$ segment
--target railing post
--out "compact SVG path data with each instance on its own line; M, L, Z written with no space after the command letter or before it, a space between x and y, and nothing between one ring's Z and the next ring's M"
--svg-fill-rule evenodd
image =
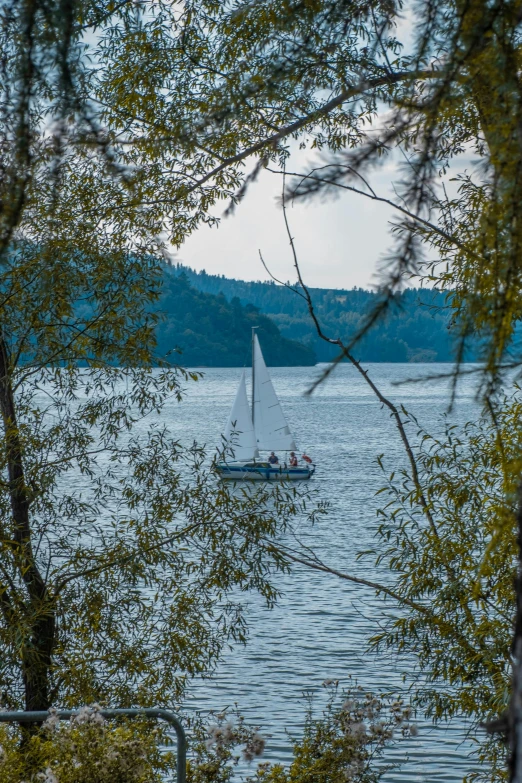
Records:
M174 727L177 737L177 762L176 775L177 783L186 783L186 762L187 742L185 732L179 719L173 712L160 708L120 708L116 709L100 709L99 712L104 718L109 719L122 716L133 717L144 717L161 719L169 723ZM0 722L9 723L32 723L43 722L48 718L50 713L46 711L15 711L0 713ZM78 714L78 710L58 710L53 714L61 720L67 720Z

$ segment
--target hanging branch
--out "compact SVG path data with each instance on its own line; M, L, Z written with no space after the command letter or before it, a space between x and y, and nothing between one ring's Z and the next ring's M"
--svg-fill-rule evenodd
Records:
M378 593L382 593L390 597L400 605L407 606L423 614L429 614L429 608L404 596L402 596L391 588L379 583L349 574L334 568L325 563L318 557L316 553L305 547L311 554L303 557L300 552L297 554L286 545L278 545L277 547L272 544L273 548L275 549L290 561L304 565L308 568L335 576L343 580L373 588Z
M378 195L363 176L351 166L336 163L314 167L309 173L285 172L289 176L293 176L301 180L292 192L292 198L298 198L308 194L321 186L333 187L348 191L364 197L376 202L382 203L401 213L416 223L418 223L447 241L459 249L471 255L474 251L463 243L455 236L448 233L432 222L391 199ZM334 179L336 173L344 169L347 173L359 177L368 190L345 184ZM335 169L332 177L328 178L324 175L319 175L315 172L322 172L328 169ZM299 191L302 184L313 182L317 187ZM267 171L274 174L282 174L283 172L267 167Z
M273 280L283 285L302 297L305 301L319 337L327 343L338 346L340 350L338 357L312 386L308 391L310 395L325 379L342 360L346 357L361 375L379 400L391 413L394 419L407 455L419 501L434 534L438 538L438 531L427 500L422 489L415 457L404 426L399 410L395 404L383 395L370 377L368 373L355 358L340 338L332 338L325 333L317 316L309 289L303 279L292 234L289 225L286 207L285 192L285 171L283 173L282 207L286 231L288 236L300 290L284 283L273 276L263 259L260 250L259 252L263 265Z

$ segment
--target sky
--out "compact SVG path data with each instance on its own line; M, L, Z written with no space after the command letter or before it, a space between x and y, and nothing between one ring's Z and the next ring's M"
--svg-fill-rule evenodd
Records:
M310 286L326 288L371 288L379 282L378 266L392 246L389 221L397 214L390 207L354 194L339 191L342 195L323 204L317 196L311 203L288 206L287 212L304 280ZM292 255L280 205L281 177L264 171L250 187L245 198L230 217L222 218L219 227L202 226L188 239L176 254L176 260L197 270L244 280L265 280L269 278L259 258L259 250L273 275L283 281L295 281ZM379 195L395 199L392 183L400 178L396 162L392 158L375 171L369 182ZM313 165L326 160L319 153L299 150L297 142L293 141L287 171L307 172ZM410 52L415 17L405 4L396 33L404 43L404 53Z
M288 204L287 213L305 283L315 287L334 288L370 287L378 282L377 266L392 244L389 232L389 221L395 214L390 207L351 193L342 192L338 198L324 201L316 196L310 203ZM188 239L176 254L175 260L196 269L243 280L266 280L268 276L259 258L259 250L273 275L284 281L294 281L293 259L280 204L282 177L263 170L256 182L251 184L244 199L231 216L222 218L219 227L202 226ZM391 181L397 173L394 163L390 163L375 171L370 182L379 195L392 196ZM310 165L321 160L318 153L295 151L287 164L287 171L307 171ZM222 206L216 215L222 215L227 206Z

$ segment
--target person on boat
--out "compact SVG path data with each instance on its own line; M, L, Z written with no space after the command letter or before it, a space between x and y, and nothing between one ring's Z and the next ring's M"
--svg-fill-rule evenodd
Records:
M290 451L290 456L289 463L290 467L297 467L298 465L298 461L297 457L293 451L291 453Z
M269 463L273 465L275 465L279 464L279 460L278 458L273 451L272 451L268 459Z
M302 458L306 463L311 464L312 464L312 460L310 456L309 457L306 453L302 453Z

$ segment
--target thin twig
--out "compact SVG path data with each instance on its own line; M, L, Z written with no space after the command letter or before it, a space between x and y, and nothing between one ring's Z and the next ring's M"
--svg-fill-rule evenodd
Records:
M371 200L386 204L445 239L459 249L471 254L472 250L468 248L454 236L449 234L435 224L386 197L377 195L375 191L361 174L349 166L345 166L335 163L313 168L308 174L293 172L282 172L274 169L266 168L271 173L298 177L302 182L295 188L292 194L292 198L299 197L298 190L303 181L308 180L338 188L363 196ZM357 175L364 183L370 192L323 177L314 176L314 173L332 167L341 168L345 168L352 173Z
M397 406L382 394L370 377L367 370L363 369L361 365L349 351L340 338L332 338L325 334L316 313L310 292L303 279L301 272L293 237L291 233L287 215L285 195L285 179L283 175L283 183L282 206L285 225L293 255L293 261L299 283L308 306L308 310L320 338L329 344L336 345L340 348L340 354L328 369L327 373L332 372L332 368L346 357L363 377L381 403L389 409L394 419L409 460L413 479L420 504L435 536L439 539L439 534L428 503L423 492L416 462L411 445L407 436L404 425ZM310 392L317 386L320 381L316 381ZM321 380L327 377L324 373Z

